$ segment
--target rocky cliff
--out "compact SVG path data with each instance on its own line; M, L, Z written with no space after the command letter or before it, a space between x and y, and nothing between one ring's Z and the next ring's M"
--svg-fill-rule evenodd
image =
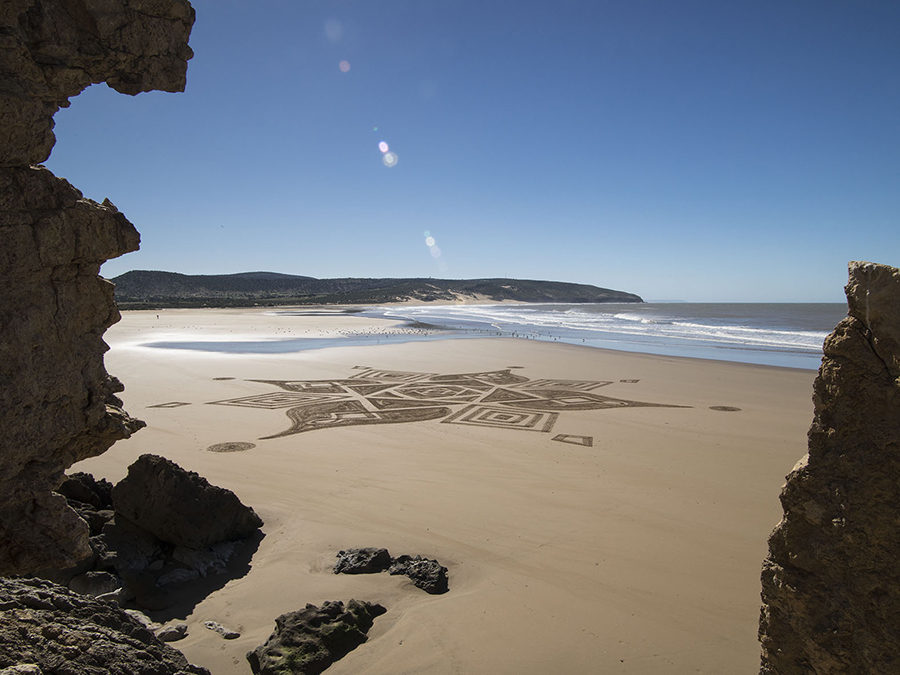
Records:
M100 454L143 424L127 415L114 395L122 386L104 370L102 333L119 318L110 284L98 276L102 261L138 249L139 234L111 202L96 203L41 166L54 144L53 114L90 84L102 82L125 94L152 90L183 91L190 48L186 45L195 14L187 0L4 0L0 8L0 299L0 525L0 574L16 574L69 565L89 555L87 526L53 490L63 481L63 471L77 460Z
M851 263L846 291L850 311L825 341L823 360L814 387L814 417L809 434L809 452L789 474L781 495L785 515L769 539L769 554L763 565L760 639L762 646L761 673L900 673L900 479L900 269L868 263Z

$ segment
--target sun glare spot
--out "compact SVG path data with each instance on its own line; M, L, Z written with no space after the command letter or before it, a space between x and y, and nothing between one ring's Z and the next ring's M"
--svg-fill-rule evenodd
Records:
M339 67L340 71L345 73L349 71L351 67L350 63L346 60L341 60L339 63Z
M382 161L385 166L390 168L395 166L398 162L398 157L396 153L390 152L385 152L383 155Z
M386 153L389 151L389 147L387 143L384 141L382 141L378 143L378 147L381 153Z

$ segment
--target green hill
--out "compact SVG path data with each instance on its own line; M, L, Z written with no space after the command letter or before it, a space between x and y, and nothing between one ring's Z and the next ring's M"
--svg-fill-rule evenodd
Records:
M325 279L268 272L252 272L222 275L187 275L171 272L138 270L128 272L110 280L116 285L116 300L122 309L177 307L239 307L261 305L318 304L378 304L413 300L440 303L480 300L491 302L510 300L540 303L555 302L572 303L625 302L643 302L638 295L589 285L550 281L507 279L480 279L458 280L423 278L343 278Z

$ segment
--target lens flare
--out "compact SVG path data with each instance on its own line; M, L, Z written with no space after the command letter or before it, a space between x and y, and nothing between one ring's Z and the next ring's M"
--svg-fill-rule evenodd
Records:
M430 252L433 258L439 258L441 255L441 251L439 247L435 245L430 247Z
M398 156L393 152L384 152L383 156L382 161L385 166L389 168L396 166L398 162Z
M378 143L378 147L381 153L386 153L389 151L389 145L384 141L382 141Z
M343 60L339 62L339 67L340 71L344 73L349 72L351 66L349 62L345 60Z
M425 240L426 245L430 248L431 247L435 246L435 242L436 243L434 238L430 236L427 236Z

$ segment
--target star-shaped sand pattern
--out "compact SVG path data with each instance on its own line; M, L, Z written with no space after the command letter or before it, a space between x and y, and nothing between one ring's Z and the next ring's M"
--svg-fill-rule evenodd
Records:
M283 391L210 402L217 405L263 408L285 408L291 424L288 429L264 438L276 438L313 430L347 426L402 423L438 420L444 423L548 433L563 412L633 407L686 407L621 399L593 393L595 389L610 385L612 381L553 379L534 380L512 373L510 369L470 373L442 374L384 370L356 365L357 372L345 379L321 380L250 380L278 387Z

